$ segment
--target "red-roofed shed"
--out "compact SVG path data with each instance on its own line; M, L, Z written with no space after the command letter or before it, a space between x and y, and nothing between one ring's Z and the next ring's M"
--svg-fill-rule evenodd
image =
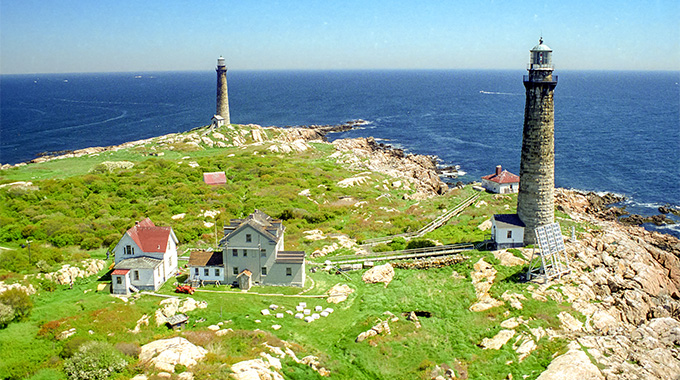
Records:
M203 178L205 183L209 185L221 185L226 184L226 177L225 172L208 172L203 174Z

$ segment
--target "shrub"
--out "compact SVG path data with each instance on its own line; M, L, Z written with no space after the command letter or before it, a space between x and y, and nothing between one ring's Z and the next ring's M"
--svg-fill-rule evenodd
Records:
M126 367L127 363L122 354L109 344L104 342L91 341L83 344L73 356L65 361L64 366L64 370L70 379L75 380L103 380L108 378L113 374L122 370Z
M138 345L140 344L124 342L120 342L115 345L115 348L123 354L130 357L135 358L137 358L141 352L141 347Z
M66 341L63 346L62 350L60 354L61 357L66 359L72 357L79 349L84 343L91 342L87 338L76 336Z
M0 294L0 302L13 308L14 310L14 318L18 320L22 320L28 316L33 307L33 303L30 298L28 294L24 291L18 288L12 288Z
M98 248L101 246L102 242L99 238L93 237L88 237L84 239L83 239L80 245L80 248L86 250L90 250Z
M430 240L424 239L426 240L412 240L406 245L406 249L414 249L421 248L434 247L436 244Z
M15 311L12 307L3 303L0 303L0 327L4 327L11 322L14 318Z

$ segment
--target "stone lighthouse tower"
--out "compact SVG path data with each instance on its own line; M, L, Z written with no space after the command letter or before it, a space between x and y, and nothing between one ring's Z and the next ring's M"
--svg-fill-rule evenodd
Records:
M228 98L227 81L226 72L227 74L227 69L224 58L221 56L218 58L216 71L217 73L217 84L216 107L216 115L222 116L224 124L230 124L230 120Z
M528 66L528 75L524 76L523 82L526 89L526 97L520 170L520 179L517 209L518 218L525 224L524 241L525 245L536 243L535 230L539 226L554 223L554 108L553 95L557 82L557 76L553 76L552 49L545 45L541 37L538 44L531 50L530 62Z

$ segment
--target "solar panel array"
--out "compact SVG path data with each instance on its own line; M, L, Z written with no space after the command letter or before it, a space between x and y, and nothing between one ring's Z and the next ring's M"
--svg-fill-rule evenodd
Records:
M546 225L540 226L535 229L536 238L539 246L540 251L539 255L533 255L527 275L529 280L532 276L542 277L546 280L563 275L569 272L569 264L566 249L560 227L558 223L554 223Z
M549 256L561 251L565 251L565 247L560 227L558 223L549 224L537 227L535 231L542 256Z

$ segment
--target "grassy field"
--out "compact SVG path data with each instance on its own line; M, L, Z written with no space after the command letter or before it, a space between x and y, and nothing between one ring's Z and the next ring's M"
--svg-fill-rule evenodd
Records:
M107 268L97 276L76 281L72 289L66 286L49 287L33 276L89 257L106 258L106 252L135 221L148 216L158 225L171 225L180 239L180 252L188 248L210 248L215 242L215 227L205 227L205 221L219 225L246 215L258 208L273 216L286 216L286 249L311 252L335 241L330 237L323 240L306 240L303 232L319 228L325 234L341 233L358 240L415 231L475 192L469 187L423 201L404 200L405 190L382 187L385 176L373 173L368 183L347 189L336 186L340 180L356 175L327 157L334 149L326 144L312 144L314 149L299 154L277 154L267 151L267 143L243 147L188 149L176 145L163 150L163 157L148 156L153 144L90 156L33 164L0 172L0 183L31 181L33 185L0 187L0 245L13 249L0 252L0 280L33 284L38 289L31 314L26 320L12 322L0 331L0 378L64 379L63 364L78 345L87 340L105 341L120 347L138 347L153 340L180 335L207 348L210 354L192 370L198 378L228 378L228 364L257 357L266 344L281 346L283 339L291 344L299 357L315 354L336 379L427 379L435 365L445 364L471 379L500 379L511 373L517 378L536 378L556 353L565 350L565 340L541 338L537 349L521 362L509 343L499 350L483 350L479 345L482 339L495 336L503 320L518 315L530 322L517 328L518 333L536 327L559 328L558 312L575 313L568 304L533 299L519 276L527 267L502 267L490 252L470 251L470 259L454 266L427 270L397 269L394 280L387 287L361 282L361 271L348 273L349 278L321 271L310 273L304 295L322 295L335 284L346 283L356 291L344 303L330 305L322 298L296 297L303 289L267 287L255 288L247 294L225 287L206 287L191 297L208 303L208 308L191 311L187 330L178 332L151 323L136 334L129 333L143 315L153 316L162 298L144 295L125 301L95 291L98 284L109 280ZM489 236L477 227L496 213L513 212L516 197L482 194L479 201L447 224L424 237L444 244L481 241ZM520 311L506 304L477 314L468 309L476 300L470 276L473 264L482 257L499 271L490 293L497 299L507 290L527 296ZM282 320L259 313L273 303L287 310L293 310L299 301L336 309L332 315L309 324L286 314ZM377 336L356 344L355 337L385 318L388 311L400 317L399 321L390 323L391 334ZM283 374L290 379L319 378L309 367L285 359ZM228 183L213 188L202 183L202 172L226 171ZM104 161L132 161L133 168L109 172L95 169ZM149 370L130 356L128 368L117 377L123 379ZM400 315L411 311L428 311L432 317L421 319L421 329ZM221 321L236 331L220 338L206 328ZM63 341L55 338L62 332L75 327L75 335ZM215 219L204 217L204 210L221 211ZM171 280L158 293L173 294ZM31 239L31 260L22 244ZM171 216L185 212L185 218L174 220ZM271 328L274 323L283 326L279 331ZM348 254L342 248L332 254ZM309 188L310 196L298 195Z

